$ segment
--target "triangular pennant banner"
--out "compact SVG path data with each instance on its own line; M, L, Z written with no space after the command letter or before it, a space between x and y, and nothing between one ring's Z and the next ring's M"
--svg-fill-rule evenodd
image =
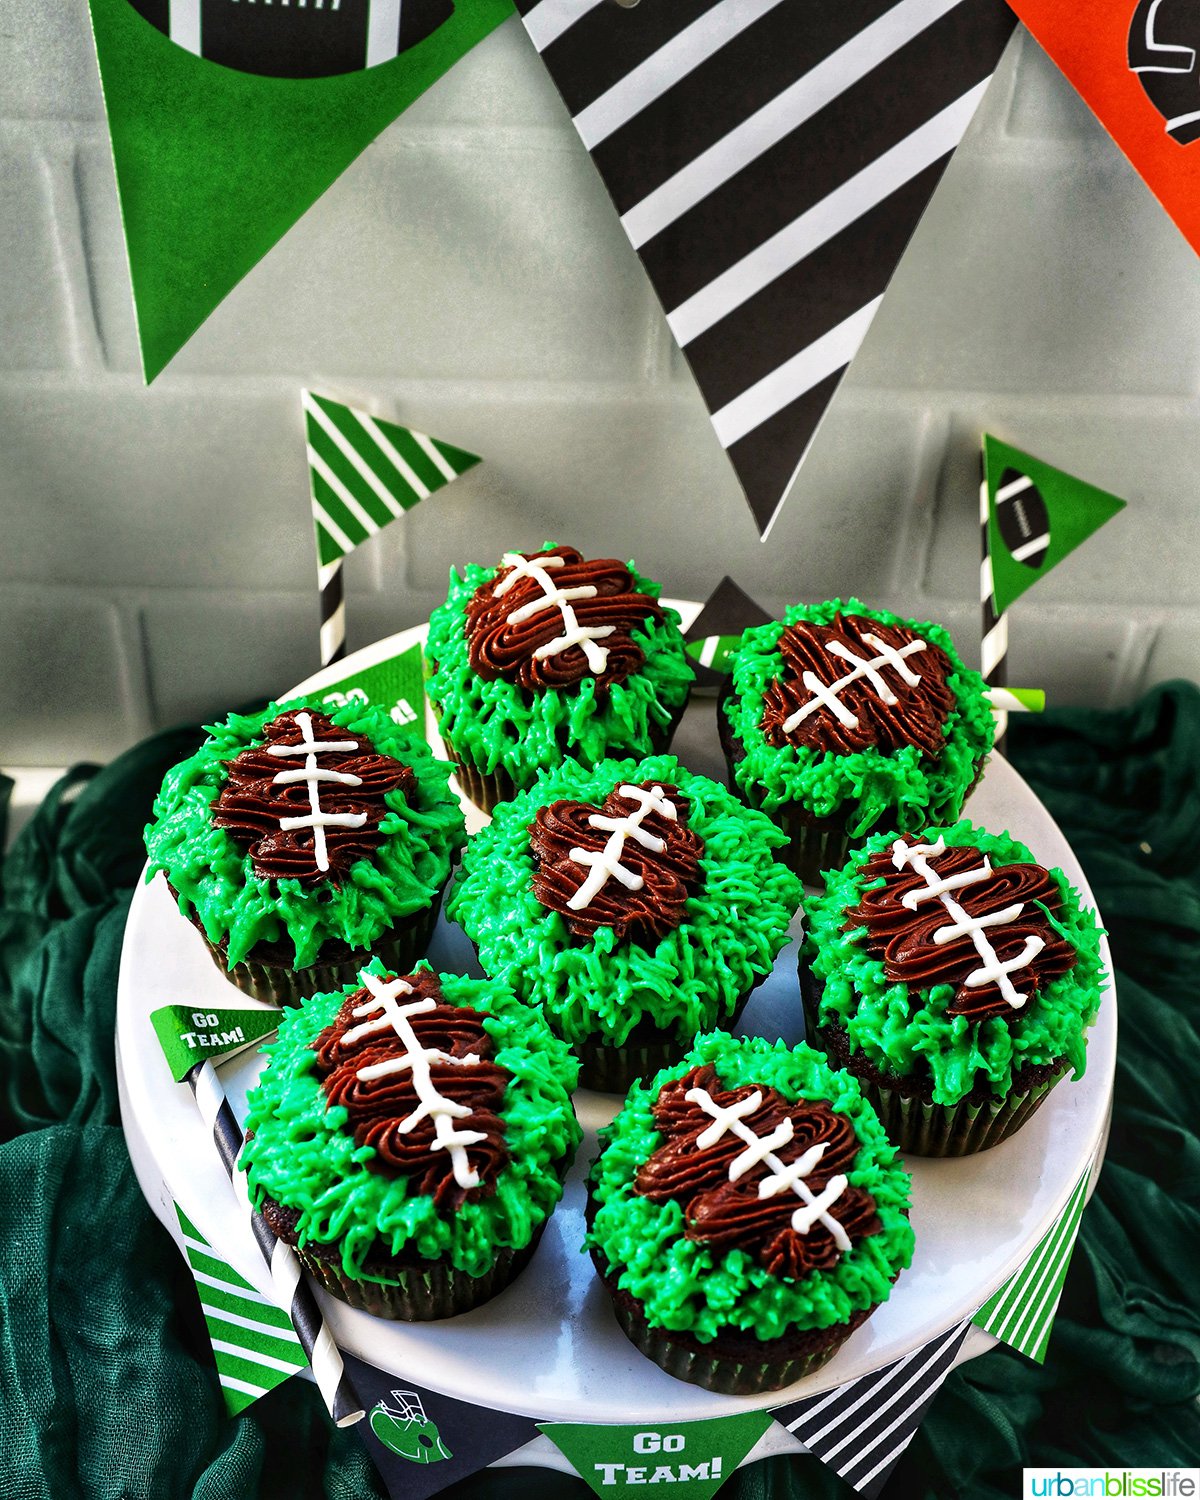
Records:
M246 13L247 7L202 0L144 0L160 24L152 24L127 0L89 0L118 186L145 378L151 382L229 292L374 138L467 51L512 13L511 0L475 0L459 6L421 42L387 62L330 77L263 77L195 55L215 34L208 18L217 10ZM240 20L243 33L254 32L259 51L276 50L283 29L308 28L316 18L358 47L371 28L365 0L348 0L342 7L257 6ZM331 67L329 39L306 50L328 57L312 66ZM399 10L393 1L379 6L379 16ZM382 39L383 56L399 43Z
M988 539L995 613L999 615L1125 506L1124 501L986 434L982 440L988 507Z
M683 350L765 538L835 389L859 346L906 245L978 103L1016 21L1003 0L861 0L824 5L766 0L672 0L627 8L601 0L516 0L525 24L597 165Z
M412 724L423 735L425 725L423 707L423 661L420 645L414 645L408 651L346 677L332 686L322 689L318 695L323 706L332 709L340 708L350 701L367 702L386 709L394 722L401 725Z
M487 1466L538 1436L534 1419L471 1404L427 1389L408 1378L391 1374L351 1355L344 1354L346 1369L368 1414L356 1429L394 1500L420 1500Z
M769 622L771 616L726 574L717 586L685 635L688 655L695 661L697 686L717 689L731 671L732 656L745 629Z
M987 1332L1040 1364L1044 1361L1051 1331L1087 1197L1091 1167L1081 1177L1060 1217L1043 1238L1028 1260L980 1309L973 1321Z
M216 1011L180 1005L168 1005L151 1012L151 1020L175 1082L181 1082L196 1064L230 1055L246 1048L278 1028L279 1012L275 1009L223 1009Z
M312 504L319 564L324 567L344 556L395 518L482 461L475 455L423 434L307 391L303 397Z
M218 1256L176 1203L176 1212L184 1240L186 1257L195 1281L213 1350L225 1404L231 1415L235 1415L309 1363L286 1313L265 1298Z
M1101 0L1086 7L1064 5L1061 0L1010 0L1011 6L1098 117L1194 249L1200 254L1200 11L1193 0Z
M933 1399L949 1373L971 1325L969 1321L955 1327L900 1360L825 1393L775 1408L772 1415L819 1459L865 1496L875 1496L919 1427Z
M760 1411L704 1420L663 1424L651 1421L630 1425L542 1423L541 1428L595 1492L602 1497L644 1493L645 1485L670 1485L694 1500L708 1500L726 1481L772 1423L770 1413Z

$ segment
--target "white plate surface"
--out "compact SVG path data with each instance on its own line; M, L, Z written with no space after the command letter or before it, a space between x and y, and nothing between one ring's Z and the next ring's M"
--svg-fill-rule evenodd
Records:
M565 1193L529 1269L499 1297L473 1312L435 1324L390 1324L321 1296L338 1343L385 1369L465 1400L552 1420L611 1422L686 1420L778 1404L790 1395L815 1393L894 1361L968 1316L1021 1264L1056 1217L1102 1140L1111 1095L1116 1046L1116 997L1110 981L1090 1041L1086 1076L1057 1085L1044 1106L1013 1139L988 1153L957 1161L911 1160L916 1257L886 1302L823 1369L787 1392L744 1398L722 1396L676 1381L638 1353L618 1329L582 1244L585 1171L596 1151L596 1130L615 1112L615 1099L581 1091L575 1101L586 1133ZM199 1009L255 1006L216 970L198 934L179 916L161 875L136 892L125 933L118 994L117 1045L124 1125L136 1171L151 1206L178 1241L173 1197L219 1253L266 1294L270 1283L187 1087L171 1081L148 1015L162 1004L184 1003ZM1091 902L1081 868L1049 814L1007 762L994 758L967 809L974 822L1021 838L1042 862L1061 867ZM796 1041L804 1035L792 942L745 1010L744 1031ZM690 769L722 778L712 698L691 704L672 747ZM400 633L307 680L297 691L309 692L406 649L424 636L423 628ZM441 919L429 957L439 969L479 973L465 935ZM239 1115L261 1065L253 1050L224 1065L221 1078ZM468 804L467 823L472 832L486 820ZM699 606L677 603L687 624Z

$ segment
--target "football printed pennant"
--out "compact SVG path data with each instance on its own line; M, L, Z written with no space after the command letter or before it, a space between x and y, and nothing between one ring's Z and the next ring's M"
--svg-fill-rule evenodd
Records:
M300 0L273 6L270 0L129 0L138 13L178 45L199 56L237 70L276 77L321 77L361 70L390 60L429 35L453 14L453 0Z
M986 434L983 440L984 483L987 510L986 544L991 566L991 594L996 615L1001 616L1019 596L1047 575L1058 563L1125 507L1124 501Z
M176 1203L175 1208L183 1238L187 1262L194 1278L217 1366L218 1376L227 1410L234 1416L309 1363L286 1313L265 1298L217 1255Z
M477 456L416 431L373 417L366 412L305 391L303 396L313 518L315 526L321 611L321 665L340 659L345 649L344 596L341 565L344 556L401 514L482 461Z
M983 1305L973 1320L982 1329L1040 1364L1045 1360L1050 1334L1086 1202L1091 1170L1090 1165L1080 1179L1060 1217L1043 1238L1026 1263Z
M1011 0L1012 8L1082 96L1193 247L1200 254L1200 11L1193 0L1094 0L1085 7L1066 5L1060 0Z
M976 107L1016 21L1004 0L849 0L833 6L770 0L669 0L628 9L600 0L516 0L529 32L590 151L684 351L765 539L840 378L860 345L897 263Z
M436 0L275 0L136 0L88 0L111 141L144 375L150 383L229 293L373 139L464 54L512 13L511 0L469 0L439 20ZM423 40L409 41L409 15L428 29ZM263 69L291 73L286 77L258 76Z
M935 1396L949 1374L972 1323L967 1320L895 1363L824 1393L773 1409L774 1418L863 1496L875 1496L915 1434Z

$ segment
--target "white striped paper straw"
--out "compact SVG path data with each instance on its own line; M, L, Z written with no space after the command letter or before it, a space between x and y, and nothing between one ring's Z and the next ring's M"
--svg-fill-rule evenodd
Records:
M994 588L990 542L988 485L985 463L980 485L981 562L980 583L981 613L981 673L988 688L1004 688L1007 683L1008 632L1006 615L997 613L994 601ZM1007 723L1006 708L996 708L994 750L1003 755Z
M1043 690L1000 687L990 687L984 694L995 713L1028 712L1039 713L1045 710L1045 694Z
M279 1305L288 1313L332 1418L339 1428L354 1425L366 1414L354 1390L328 1326L306 1281L294 1250L278 1238L250 1202L245 1175L236 1165L244 1138L212 1062L206 1060L192 1068L186 1076L201 1115L212 1136L235 1193L248 1214L254 1238L269 1269Z

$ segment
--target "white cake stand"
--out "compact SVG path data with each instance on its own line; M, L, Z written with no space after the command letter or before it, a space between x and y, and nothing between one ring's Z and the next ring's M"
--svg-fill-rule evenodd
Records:
M847 1341L828 1365L788 1390L749 1397L722 1396L675 1380L637 1352L620 1331L582 1245L585 1172L596 1151L596 1131L616 1112L615 1098L581 1091L575 1101L586 1135L560 1204L528 1269L503 1294L479 1309L443 1322L411 1325L386 1322L318 1294L339 1344L381 1368L462 1400L551 1421L666 1423L769 1407L849 1381L900 1358L969 1317L1024 1261L1060 1213L1088 1164L1098 1173L1111 1101L1116 1050L1117 998L1110 978L1090 1040L1086 1075L1060 1084L1016 1137L989 1152L959 1160L910 1159L916 1255L887 1302ZM138 888L131 907L122 951L117 1008L117 1062L123 1124L136 1174L153 1211L183 1249L173 1199L221 1256L268 1297L271 1283L187 1087L171 1080L149 1018L154 1009L173 1002L208 1009L256 1005L220 975L197 932L178 913L161 875ZM1091 895L1077 860L1047 811L1006 761L995 758L967 808L975 823L1021 838L1043 863L1060 867L1090 903ZM793 942L745 1009L742 1031L795 1041L804 1036ZM691 770L722 777L713 701L700 698L689 707L672 748ZM422 642L424 626L380 641L300 684L295 692L312 693ZM429 957L438 969L479 973L465 935L442 918ZM220 1072L238 1114L262 1064L257 1050L237 1055ZM549 1440L541 1436L503 1461L571 1469ZM775 1423L743 1462L803 1447ZM961 1347L959 1361L990 1349L994 1340L976 1328ZM468 830L482 826L486 816L465 803ZM686 625L700 606L677 602ZM436 751L443 749L431 719L426 730Z

